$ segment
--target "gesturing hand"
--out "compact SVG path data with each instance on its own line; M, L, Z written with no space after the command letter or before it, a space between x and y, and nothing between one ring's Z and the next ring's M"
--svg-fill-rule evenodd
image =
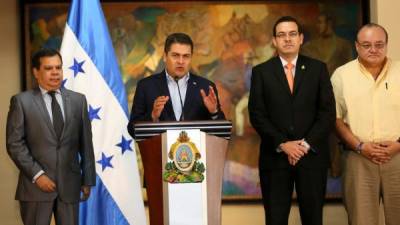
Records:
M214 88L211 86L209 86L209 93L207 96L204 90L202 88L200 91L203 101L204 105L205 105L209 112L210 113L216 113L218 110L217 106L218 108L217 102L218 104L216 93L215 95Z
M151 115L152 119L154 122L158 120L163 110L166 103L169 99L169 96L160 96L156 98L153 104L153 107Z
M35 184L44 192L54 192L56 189L56 185L46 174L42 174L36 179Z

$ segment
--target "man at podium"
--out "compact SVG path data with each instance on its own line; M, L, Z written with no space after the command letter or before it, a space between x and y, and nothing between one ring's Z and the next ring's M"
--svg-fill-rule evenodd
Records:
M132 136L134 133L133 123L140 121L151 121L155 122L162 121L206 120L219 120L226 119L221 109L215 84L207 79L189 72L193 53L193 43L191 39L187 34L181 33L173 33L168 36L165 41L163 58L165 65L165 69L160 73L152 75L143 79L138 82L132 107L128 130Z

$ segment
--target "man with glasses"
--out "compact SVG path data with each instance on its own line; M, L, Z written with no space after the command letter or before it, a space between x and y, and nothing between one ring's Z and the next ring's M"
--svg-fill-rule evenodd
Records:
M322 62L299 54L300 47L303 42L303 35L301 27L295 18L287 16L278 19L273 28L273 43L279 55L253 68L249 101L249 109L250 121L261 138L259 166L260 180L266 221L267 225L287 225L290 211L293 191L295 186L299 204L301 220L303 225L322 225L322 211L325 193L327 177L327 169L329 165L329 152L328 137L334 126L335 116L334 100L333 93L326 64Z
M344 176L343 184L344 190L344 201L350 225L375 225L379 223L379 209L381 200L384 206L385 225L400 225L400 154L400 138L400 63L389 59L386 55L387 51L388 35L385 29L380 25L371 23L363 26L358 32L355 44L358 55L358 58L338 68L331 78L335 94L337 115L336 124L337 133L341 136L350 151L345 151Z

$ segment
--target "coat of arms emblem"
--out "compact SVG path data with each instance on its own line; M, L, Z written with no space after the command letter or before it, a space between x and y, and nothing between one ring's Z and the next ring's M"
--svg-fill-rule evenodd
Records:
M202 157L196 146L190 139L185 131L181 131L177 140L171 147L168 156L171 161L167 162L165 166L165 171L163 175L163 180L170 183L195 183L202 182L204 178L203 174L205 170L204 163L197 161Z

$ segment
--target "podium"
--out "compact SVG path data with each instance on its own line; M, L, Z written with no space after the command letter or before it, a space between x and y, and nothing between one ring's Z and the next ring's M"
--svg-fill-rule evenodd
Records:
M201 218L195 224L221 225L221 202L223 173L226 156L232 125L230 121L212 120L208 121L196 121L147 123L137 123L134 125L135 135L135 139L138 143L144 168L144 178L146 183L147 195L151 225L165 225L192 224L192 222L172 222L174 219L179 220L180 215L176 215L176 209L180 207L184 212L186 208L181 206L187 199L188 203L187 207L198 207L191 203L192 197L181 199L174 199L177 195L191 193L190 184L171 184L163 180L163 174L166 171L165 166L172 153L168 154L171 148L171 142L175 141L178 134L188 133L189 138L193 138L197 140L196 145L200 152L204 151L205 157L202 159L205 163L204 180L200 183L194 185L195 194L194 198L199 198L202 203L200 203ZM202 192L203 197L199 196Z

